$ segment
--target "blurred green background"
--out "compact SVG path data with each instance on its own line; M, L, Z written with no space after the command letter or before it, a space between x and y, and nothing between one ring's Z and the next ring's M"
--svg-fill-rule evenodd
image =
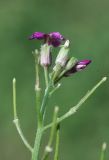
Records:
M109 75L109 20L109 0L69 0L65 1L61 0L6 0L0 0L0 160L30 160L30 154L22 143L12 122L13 118L12 101L12 78L16 76L17 82L17 104L19 117L24 133L29 140L31 144L33 144L36 128L35 98L34 89L34 83L35 79L34 72L34 60L31 51L40 46L40 42L28 40L28 36L32 33L36 31L48 32L57 31L61 32L66 37L70 39L71 43L71 54L80 59L91 59L93 62L87 69L82 72L78 73L71 77L62 80L62 87L52 99L50 102L47 118L47 122L51 120L51 112L57 103L60 107L60 115L69 110L69 107L76 104L83 95L104 76ZM81 108L73 117L71 117L62 123L61 128L61 134L60 157L61 160L99 160L101 145L105 140L108 144L108 148L106 154L106 159L109 160L109 98L108 100L109 92L109 85L108 81L98 89L94 94ZM56 55L56 50L54 54ZM47 134L45 134L46 139Z

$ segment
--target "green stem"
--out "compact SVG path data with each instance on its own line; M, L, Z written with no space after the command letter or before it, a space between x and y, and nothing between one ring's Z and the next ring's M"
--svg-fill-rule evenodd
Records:
M22 140L24 144L29 150L32 154L33 150L33 149L27 141L20 127L20 124L18 119L14 119L13 121L15 125L20 137Z
M106 143L104 142L102 146L100 158L100 160L104 160L105 153L106 149Z
M40 146L41 144L42 133L43 135L42 128L43 128L41 115L40 110L41 93L40 83L38 82L40 82L39 75L39 54L37 50L36 49L34 54L35 56L35 64L36 78L35 90L36 94L36 103L37 117L38 128L37 129L36 136L35 140L34 147L32 155L32 160L38 160Z
M86 95L78 102L76 106L72 107L69 111L59 118L57 119L57 123L60 123L61 122L75 113L86 100L92 95L99 86L107 80L107 77L103 77L90 91L89 90L87 94L86 92ZM48 124L48 125L44 127L44 131L45 130L49 128L54 124L52 123Z
M41 110L40 111L42 115L43 119L45 114L46 109L46 105L49 97L50 87L51 89L51 81L50 81L47 88L45 90L44 96L41 106Z
M45 79L46 89L48 86L48 67L46 66L44 66L44 71Z
M49 139L47 146L45 148L44 154L42 158L42 160L46 160L51 152L52 152L52 146L51 148L53 141L55 132L57 124L56 123L57 118L59 109L60 108L56 107L55 108L53 116L53 125L52 125Z
M32 160L38 160L39 152L40 147L41 143L41 141L43 133L43 126L39 126L41 127L38 127L37 131L36 136L34 147L32 156Z
M61 84L62 83L57 83L59 84L55 87L53 89L49 94L49 97L53 96L51 95L53 94L60 88Z
M17 79L13 78L13 107L14 115L14 119L17 119L17 115L16 104L16 80Z
M35 50L34 54L35 60L35 64L36 78L35 88L36 96L36 105L37 115L37 119L38 127L41 123L41 119L40 108L41 94L40 81L40 80L39 76L40 78L39 73L39 54L38 50Z
M38 126L40 126L42 122L41 123L42 120L41 119L40 106L40 101L41 93L41 89L40 88L36 90L36 103L37 117L37 122Z
M39 151L41 143L41 141L43 133L43 127L44 129L43 124L43 115L44 115L47 102L48 98L51 85L52 84L49 84L45 91L45 92L42 102L41 107L39 112L39 107L41 106L38 105L37 108L38 106L37 110L38 108L38 113L36 114L40 115L38 119L38 121L41 123L38 123L38 126L35 140L33 152L32 156L32 160L38 160L39 155ZM36 101L38 100L40 99L36 99ZM39 105L39 102L37 102L38 103Z
M13 104L14 116L14 120L13 121L19 134L19 135L23 142L26 147L32 152L33 152L33 149L28 142L25 137L21 129L19 121L17 114L16 103L16 80L17 79L13 78Z
M54 160L58 160L59 156L59 148L60 134L60 125L58 123L56 133L56 144L55 149Z

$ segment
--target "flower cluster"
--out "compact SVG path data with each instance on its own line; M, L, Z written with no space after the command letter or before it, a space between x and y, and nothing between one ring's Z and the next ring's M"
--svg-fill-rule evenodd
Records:
M54 82L54 83L60 80L62 77L66 77L71 75L86 68L88 64L92 63L90 62L92 61L87 59L83 60L79 60L74 57L69 58L69 40L67 40L58 32L45 33L39 32L35 32L28 38L31 40L35 39L38 40L43 40L43 44L41 45L40 54L40 63L44 68L44 66L49 67L51 64L52 55L51 57L52 48L55 47L60 47L60 50L56 58L55 62L55 66L53 68L52 76L51 76ZM64 45L63 43L64 41Z

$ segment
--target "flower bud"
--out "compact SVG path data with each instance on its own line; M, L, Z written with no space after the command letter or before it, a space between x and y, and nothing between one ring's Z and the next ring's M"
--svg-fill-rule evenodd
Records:
M82 70L86 68L88 64L89 65L91 62L91 60L80 60L82 61L78 61L71 69L67 70L64 74L64 76L68 76L72 75L72 74Z
M63 46L61 48L55 62L56 66L58 64L62 67L64 67L66 63L68 60L69 44L69 40L67 40Z
M70 70L74 65L75 67L75 65L78 61L75 57L71 57L69 61L67 63L65 67L65 68L66 71Z
M61 48L55 62L56 65L54 66L53 71L52 78L54 82L56 80L56 78L57 80L60 75L62 71L68 60L68 55L69 47L68 49L69 45L69 40L67 40L63 46Z
M76 66L76 71L80 71L87 67L87 65L91 63L91 60L82 60L78 62Z
M46 43L47 44L45 44L41 46L40 55L40 64L43 66L49 66L51 63L51 46Z

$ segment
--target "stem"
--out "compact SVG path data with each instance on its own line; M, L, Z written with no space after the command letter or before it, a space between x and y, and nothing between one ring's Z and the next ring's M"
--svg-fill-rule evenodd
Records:
M75 113L86 100L92 95L99 86L107 80L107 77L103 77L90 91L89 90L87 94L86 92L86 95L78 102L76 106L72 107L69 111L59 118L57 119L57 123L60 123L61 122ZM52 123L48 124L48 125L44 127L44 131L45 130L49 128L54 124Z
M45 114L47 101L49 97L49 94L51 86L51 81L50 81L48 86L45 90L44 97L41 105L41 109L40 112L41 112L43 119Z
M44 130L43 124L43 120L42 119L44 115L45 111L46 104L48 99L50 87L52 85L49 85L45 91L44 97L42 102L41 109L43 110L40 111L41 115L41 120L38 126L37 132L36 135L34 147L32 156L32 160L38 160L39 151L41 143L41 139L43 134L43 128Z
M19 119L14 119L13 121L15 125L20 137L22 140L24 144L30 151L31 152L33 152L33 148L30 146L25 137L20 127Z
M104 142L102 146L100 158L100 160L104 160L105 151L106 151L107 144Z
M62 83L57 83L59 84L55 87L53 89L49 94L49 97L53 95L52 94L58 90L60 88L61 84Z
M43 126L42 128L42 122L40 110L40 103L41 99L40 101L41 95L40 81L39 76L39 54L37 50L36 49L34 53L35 57L35 64L36 78L35 90L36 94L36 104L37 116L37 120L38 126L35 140L34 147L32 155L32 160L38 160L40 146L41 144L42 133L43 134L42 130Z
M42 160L46 160L51 152L52 152L52 147L51 146L53 142L55 132L57 124L56 123L57 118L59 109L58 107L55 107L53 118L53 125L52 125L49 139L47 146L45 148L44 154Z
M33 52L35 60L35 65L36 79L35 90L39 89L40 87L38 86L40 86L39 82L40 84L39 75L39 54L38 50L35 50L35 52Z
M58 123L56 133L56 144L55 149L54 160L58 160L59 154L59 148L60 134L60 125Z
M43 126L41 127L42 126L38 127L37 131L36 136L34 147L32 156L32 160L38 160L39 152L40 147L41 143L41 139L43 134Z
M32 152L34 150L32 148L26 139L20 127L19 119L18 119L16 105L16 80L17 79L13 78L13 104L14 116L14 120L13 121L20 136L20 137L22 140L25 146Z
M44 71L45 79L46 89L48 86L48 67L46 66L44 66Z
M41 99L40 101L41 95L40 81L39 76L39 54L38 50L35 50L34 54L35 60L35 64L36 78L35 88L36 96L36 105L37 115L37 119L38 127L41 123L41 119L40 108L40 103Z
M17 79L13 78L13 107L14 115L14 119L17 119L17 115L16 104L16 80Z

